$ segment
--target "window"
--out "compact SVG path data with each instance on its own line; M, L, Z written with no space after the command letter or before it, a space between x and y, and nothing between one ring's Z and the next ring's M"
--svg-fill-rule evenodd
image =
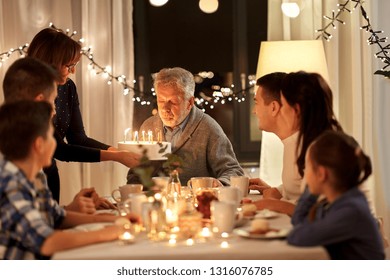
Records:
M134 0L135 69L136 77L143 77L143 87L145 92L151 91L152 83L151 74L165 67L180 66L196 74L202 71L212 71L215 76L211 79L205 78L202 83L197 85L196 96L202 92L207 95L211 85L216 84L228 87L234 84L233 92L237 92L249 86L248 76L256 71L259 47L261 41L266 40L267 28L267 1L251 0L220 0L218 11L212 14L205 14L199 9L198 0L171 0L165 5L161 7L154 7L144 0ZM254 89L246 91L246 102L231 102L223 105L217 103L211 111L206 105L206 112L214 118L220 124L231 141L239 160L259 162L260 134L257 128L257 119L252 115ZM140 105L135 103L134 127L139 127L144 120L151 115L151 111L153 107ZM245 84L241 83L244 74Z

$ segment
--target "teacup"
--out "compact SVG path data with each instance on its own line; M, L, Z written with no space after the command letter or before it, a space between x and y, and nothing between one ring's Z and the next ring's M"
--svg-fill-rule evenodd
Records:
M125 200L117 203L117 208L119 216L125 216L131 212L131 201L128 199Z
M132 193L130 194L129 195L129 199L131 202L131 212L136 214L140 216L141 218L142 214L142 207L144 202L147 202L147 198L145 194L141 193Z
M233 187L223 187L219 189L219 192L218 197L219 201L229 202L233 203L238 207L240 203L242 196L240 189Z
M187 182L187 186L189 186L192 188L193 192L195 195L199 193L202 189L211 189L213 186L214 178L212 177L193 177Z
M240 200L248 195L249 189L249 177L245 176L232 176L231 175L230 180L231 187L238 188L241 192L241 196Z
M212 201L211 204L211 217L213 224L214 227L216 227L219 233L227 232L228 233L232 232L234 228L236 219L236 206L234 203L221 201Z
M113 190L112 193L112 197L116 202L120 202L124 201L128 199L130 194L138 193L142 193L143 187L143 185L141 184L129 184L121 186L118 188Z

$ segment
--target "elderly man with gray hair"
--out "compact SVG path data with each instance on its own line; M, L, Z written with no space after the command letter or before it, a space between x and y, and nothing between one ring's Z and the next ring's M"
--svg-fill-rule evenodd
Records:
M176 67L174 68L164 68L154 75L154 88L157 95L158 114L147 119L141 126L140 130L145 131L158 129L163 132L163 141L171 142L172 148L172 153L177 155L183 159L185 164L181 167L180 180L185 184L193 177L215 177L218 184L229 185L230 180L230 176L244 175L244 173L236 158L232 145L219 124L212 118L194 105L194 100L195 82L192 73L182 68ZM128 181L132 180L129 172Z

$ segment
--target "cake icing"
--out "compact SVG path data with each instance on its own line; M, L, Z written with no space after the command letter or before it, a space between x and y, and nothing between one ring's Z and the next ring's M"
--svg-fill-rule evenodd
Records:
M167 142L163 142L159 143L154 141L153 142L145 141L120 141L122 142L118 142L118 149L121 150L125 150L139 154L142 154L144 149L146 149L148 158L151 160L163 160L167 159L167 158L163 156L171 152L171 143Z

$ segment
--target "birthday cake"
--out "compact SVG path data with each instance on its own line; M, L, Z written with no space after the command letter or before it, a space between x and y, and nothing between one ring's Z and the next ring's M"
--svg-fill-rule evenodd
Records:
M152 160L163 160L167 159L164 155L171 153L171 143L167 142L145 141L120 141L122 142L118 142L118 149L121 150L125 150L139 154L142 154L144 150L146 150L146 154L149 159Z

